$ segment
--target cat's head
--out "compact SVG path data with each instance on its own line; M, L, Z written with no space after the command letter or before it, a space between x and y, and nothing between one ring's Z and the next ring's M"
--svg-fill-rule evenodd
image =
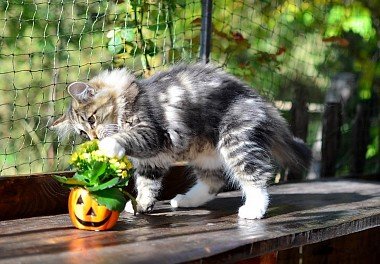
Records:
M135 77L123 69L102 72L87 83L83 82L75 82L70 84L67 89L68 93L72 99L70 104L66 113L54 121L50 128L54 129L63 138L71 132L74 132L86 139L100 139L118 132L120 125L120 120L126 106L132 94L135 94L134 90L137 89L134 83Z

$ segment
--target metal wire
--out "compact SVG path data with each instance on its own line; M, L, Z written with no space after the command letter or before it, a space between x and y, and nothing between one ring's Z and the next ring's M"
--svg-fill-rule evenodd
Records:
M66 90L68 84L77 80L87 80L103 69L118 67L127 67L137 75L148 76L159 70L179 61L195 61L199 59L201 22L201 0L156 0L152 1L134 0L69 0L53 1L31 0L0 1L0 80L0 175L16 175L64 170L68 165L67 160L79 139L72 137L60 141L47 127L53 119L64 112L68 101ZM277 105L284 110L284 115L289 118L289 106L295 99L295 91L305 91L308 105L317 105L317 109L323 108L325 94L336 71L330 71L329 61L337 56L336 50L325 42L319 25L327 23L333 1L286 1L221 0L212 2L212 40L209 48L211 62L225 67L227 71L244 80ZM321 142L318 133L321 127L322 111L311 110L307 139L310 146ZM353 123L353 117L349 118L347 124ZM340 161L339 166L348 167Z

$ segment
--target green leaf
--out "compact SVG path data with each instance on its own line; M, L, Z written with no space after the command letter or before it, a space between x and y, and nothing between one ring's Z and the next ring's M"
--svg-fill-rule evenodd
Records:
M159 51L158 47L157 47L153 41L149 39L145 41L145 51L144 49L145 54L146 54L152 57L156 55Z
M92 165L91 179L95 180L99 178L102 174L104 174L107 168L107 163L103 162L95 162L93 166Z
M84 182L73 177L72 178L68 178L63 176L59 176L53 175L53 178L59 182L64 184L67 185L83 186L86 185L86 182Z
M123 187L127 186L129 181L130 177L128 177L120 179L116 186L119 187Z
M141 49L139 47L135 46L134 45L134 49L131 50L129 54L135 57L136 56L141 55L143 53Z
M111 210L115 210L120 212L124 210L126 202L126 200L122 192L117 188L111 188L109 189L101 190L93 192L90 192L91 194L96 200L100 205L103 205L107 207L107 209Z
M187 2L186 4L186 0L177 0L176 3L179 7L184 8L186 8Z
M119 183L119 178L116 177L106 182L96 186L91 187L87 187L87 190L91 192L94 191L96 191L108 189L113 187Z
M131 42L135 40L135 29L131 28L125 28L120 31L120 37L124 39L127 42Z
M89 183L90 181L90 180L87 174L88 174L88 172L86 173L85 171L85 174L82 174L77 172L73 177L75 179L82 182Z
M165 30L167 27L168 26L166 22L161 22L163 23L158 23L151 25L147 26L148 29L152 31L154 31Z
M120 35L117 34L112 37L108 43L108 50L114 55L119 53L123 48L124 47L122 39L120 36Z

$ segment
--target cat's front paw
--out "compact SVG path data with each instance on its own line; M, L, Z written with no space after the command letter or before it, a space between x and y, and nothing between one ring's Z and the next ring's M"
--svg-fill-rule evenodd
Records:
M134 214L135 212L131 201L128 201L126 204L124 211L126 211L126 212Z
M125 156L125 150L117 141L117 140L111 137L107 137L99 141L99 150L103 152L106 156L112 158L116 157L117 158L123 158L121 157Z
M137 213L142 213L142 214L146 213L150 213L153 209L155 202L150 200L141 200L140 202L137 198L137 203L136 210L137 208ZM135 212L131 201L128 201L126 205L124 210L129 213L130 213L134 214Z

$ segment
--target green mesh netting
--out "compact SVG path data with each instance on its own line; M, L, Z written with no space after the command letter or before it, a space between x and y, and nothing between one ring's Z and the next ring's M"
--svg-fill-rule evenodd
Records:
M201 0L130 0L108 1L76 0L46 1L34 0L0 1L0 175L16 175L63 170L68 167L67 160L73 148L80 141L74 137L59 141L54 133L46 129L52 120L63 113L68 102L66 88L69 83L78 80L87 80L101 70L116 67L127 67L139 76L149 76L155 72L179 61L196 61L199 55L201 20ZM349 4L333 1L316 0L312 1L279 0L275 1L231 0L214 0L213 4L212 21L213 26L211 60L215 64L224 66L226 70L249 83L280 108L289 119L291 102L306 101L310 111L307 141L312 146L320 142L321 117L326 91L330 88L332 78L342 72L351 72L359 76L356 100L367 100L374 97L372 87L376 86L378 76L377 59L372 58L374 44L378 38L378 32L372 22L377 13L366 1L354 1ZM367 154L369 171L378 171L379 139L373 126ZM337 166L342 174L347 173L352 154L348 142L342 150L343 157ZM349 137L355 115L350 107L342 129ZM372 122L378 125L378 118L371 118Z

